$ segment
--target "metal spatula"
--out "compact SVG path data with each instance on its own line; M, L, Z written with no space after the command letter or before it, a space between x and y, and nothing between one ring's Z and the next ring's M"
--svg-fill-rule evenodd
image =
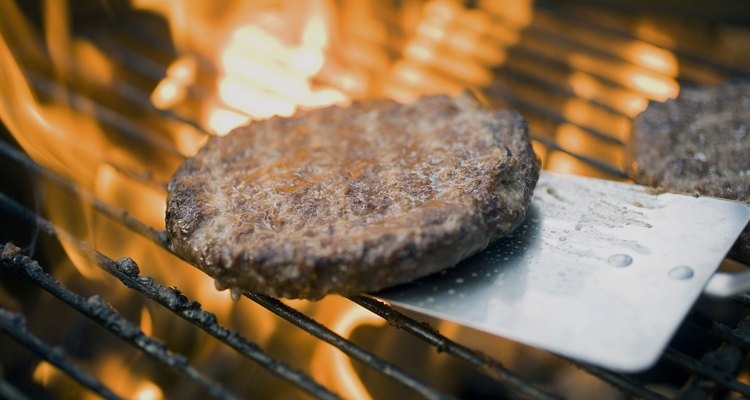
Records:
M710 198L667 193L657 194L645 187L595 179L542 173L526 221L512 235L500 240L487 249L447 271L374 295L396 306L464 325L597 365L628 372L643 370L655 362L750 218L750 208L740 203ZM716 292L731 292L733 279L713 285Z

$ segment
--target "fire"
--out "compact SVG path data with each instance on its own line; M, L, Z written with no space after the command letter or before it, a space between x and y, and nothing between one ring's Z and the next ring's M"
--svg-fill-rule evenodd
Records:
M186 98L189 85L195 81L197 72L197 67L195 58L189 55L183 55L175 61L167 69L166 76L156 87L153 91L151 97L151 101L158 109L167 109L182 101Z
M371 399L368 391L359 378L351 363L351 359L340 351L330 346L323 344L316 348L310 363L310 370L314 378L324 385L332 388L344 398L361 399ZM325 310L321 310L316 317L322 322L331 321L327 325L335 332L341 336L347 338L359 327L368 325L373 326L381 326L385 324L385 320L355 304L342 299L337 298L333 300L329 300Z
M678 65L676 57L669 51L641 41L632 41L624 50L627 59L652 71L661 73L670 77L675 77L678 72Z
M6 38L13 38L5 31L16 29L26 32L34 32L12 2L3 2L0 6L0 14L17 17L0 25L0 71L4 84L0 86L0 118L26 152L38 162L52 169L85 187L91 187L98 167L102 162L94 154L108 154L105 140L96 120L89 115L73 112L67 106L57 102L42 105L29 87ZM63 229L91 239L90 225L91 209L77 199L61 196L55 199L46 198L48 211ZM71 69L85 61L70 58L71 41L65 31L66 23L50 17L46 21L50 33L47 37L64 50L51 52L59 76L68 76ZM89 279L101 278L101 273L87 261L86 257L69 244L62 244L81 273ZM66 21L67 16L65 2L45 2L49 11ZM60 101L66 94L58 91L56 98ZM70 136L69 131L80 132L78 137ZM79 210L75 217L69 210ZM103 150L91 152L90 148L98 148ZM85 223L80 221L82 215ZM55 142L55 146L48 145Z
M132 397L135 400L159 400L165 398L161 390L158 386L153 383L149 381L145 381L136 387L136 388Z
M153 92L152 99L158 107L172 107L185 97L186 88L197 79L195 74L179 71L195 69L185 66L192 55L216 64L211 67L216 89L215 97L204 105L204 124L214 133L225 134L233 128L252 120L267 118L275 115L288 116L300 108L316 107L344 102L349 98L340 90L313 83L324 67L329 44L329 31L332 27L329 15L331 5L326 1L306 1L294 6L273 7L253 6L237 2L227 6L222 18L212 23L205 21L199 22L199 27L184 25L185 16L196 16L203 11L210 10L221 13L207 2L194 2L148 1L136 1L136 7L160 11L167 17L175 40L185 54L171 65L167 75ZM206 24L206 30L200 30L200 24Z
M637 93L623 89L608 87L603 84L590 75L579 71L577 71L569 76L568 82L574 91L576 95L584 99L600 101L621 113L629 117L633 117L646 108L649 99Z
M470 87L488 85L492 79L491 69L503 63L506 58L505 49L515 44L520 38L519 32L531 22L531 1L519 1L512 7L498 6L491 2L482 2L483 10L468 10L461 2L450 0L432 0L425 4L422 15L416 26L414 35L405 45L402 58L394 63L390 76L383 89L383 94L401 101L409 101L425 94L445 93L456 95Z
M571 54L568 59L578 70L569 76L568 83L578 97L567 100L562 108L564 116L576 125L561 124L556 128L555 135L556 140L564 149L604 161L616 167L622 166L625 162L623 151L617 146L584 133L578 126L588 127L625 143L630 135L631 119L646 108L649 100L663 101L676 97L679 91L679 86L675 79L678 72L678 65L675 56L669 51L638 40L634 40L616 51L633 64L612 64L607 61L597 59L588 54L578 53ZM609 177L605 173L561 152L553 152L546 161L549 168L561 172L582 175ZM614 87L602 84L587 71L608 71L621 87ZM598 101L623 115L617 115L603 109L589 101Z
M53 365L46 361L40 361L34 369L32 375L32 379L40 384L45 387L49 385L56 377L61 375L60 371Z
M98 379L115 393L130 398L140 400L159 400L164 398L161 388L155 383L140 376L143 372L134 367L138 365L139 358L135 357L123 362L123 354L109 354L98 361L96 366L88 370L94 372ZM99 399L99 396L87 391L79 395L84 399Z
M140 322L140 328L145 335L150 336L153 334L153 319L151 313L148 308L144 307L141 311Z

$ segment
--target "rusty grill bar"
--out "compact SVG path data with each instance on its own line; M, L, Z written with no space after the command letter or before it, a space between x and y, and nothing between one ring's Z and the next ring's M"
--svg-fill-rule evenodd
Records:
M130 259L113 260L93 249L91 244L66 233L41 216L0 192L0 209L46 234L74 244L92 257L98 266L128 287L211 335L243 356L254 361L276 376L317 398L331 399L339 396L306 374L274 358L241 334L218 323L215 316L177 290L140 273L138 266ZM480 91L497 105L511 105L530 117L533 138L550 150L570 155L612 178L625 179L626 175L621 166L565 148L543 124L535 125L534 120L574 125L595 139L620 148L624 141L600 129L573 121L552 104L545 103L503 82L552 93L562 99L579 97L573 88L550 77L539 76L524 69L525 62L538 63L557 73L574 73L577 68L537 48L534 41L527 45L523 42L509 50L508 62L494 71L498 82ZM236 394L191 366L186 357L169 351L167 345L145 334L97 295L87 298L63 286L13 244L3 244L0 264L24 276L101 325L107 330L201 386L216 398L237 398ZM746 316L735 328L693 312L689 320L725 342L698 360L673 347L664 352L662 361L683 369L691 375L679 394L680 398L705 398L720 390L750 397L750 386L738 379L736 372L750 349L750 324ZM498 361L478 351L451 340L430 326L413 319L386 304L363 296L353 296L349 300L385 319L391 325L407 332L434 348L460 360L519 396L537 399L558 398L529 380L507 369ZM245 297L340 350L373 370L390 378L426 398L451 398L447 394L345 338L296 309L276 299L245 292ZM47 181L81 198L100 213L170 252L166 233L155 230L122 209L107 203L68 179L36 163L7 142L0 141L0 160L10 161L39 179ZM540 2L536 10L548 24L532 25L524 32L532 39L597 55L623 63L629 62L592 43L581 43L573 36L560 36L552 22L564 20L592 33L620 38L635 38L626 28L598 22L550 2ZM49 343L45 343L25 328L22 316L0 308L1 330L39 357L48 360L100 396L107 398L119 397L71 361ZM97 38L123 66L135 74L156 81L162 78L166 65L136 50L147 45L169 48L168 42L144 43L152 37L164 38L158 27L146 24L144 29L135 29L131 38L142 43L130 47L104 37ZM96 115L111 129L119 134L178 159L183 157L172 143L155 134L143 133L142 126L87 93L79 92L70 101L74 107L94 102ZM569 360L573 364L631 397L650 399L668 398L647 387L640 378ZM158 110L150 105L148 94L124 80L114 85L118 99L158 117L187 124L205 133L198 123L176 112ZM685 49L672 48L677 57L724 78L750 72L745 69L709 59ZM24 71L39 93L53 93L56 84L45 70L44 60L31 60L32 70ZM136 171L115 165L119 173L163 191L165 184L144 170ZM626 115L597 99L584 99L586 103L603 112L623 119ZM592 71L606 85L622 88L621 82L609 80L605 71ZM702 83L700 73L677 77L681 83ZM11 384L0 381L0 394L18 392ZM746 294L736 299L743 307L750 307L750 295ZM669 48L670 44L657 42L662 47Z

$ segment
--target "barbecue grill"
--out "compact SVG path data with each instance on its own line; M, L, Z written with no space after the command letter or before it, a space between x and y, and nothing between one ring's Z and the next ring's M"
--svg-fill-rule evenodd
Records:
M106 7L86 2L72 10L72 30L88 44L74 47L93 64L83 71L59 52L43 50L42 37L22 30L1 30L23 75L12 75L7 52L0 53L4 85L26 81L39 99L38 109L63 102L68 114L89 116L82 121L52 127L51 132L65 136L58 142L37 133L45 128L4 119L0 158L5 177L0 185L0 332L0 395L9 398L85 397L188 398L300 397L385 396L528 398L611 396L626 398L750 398L750 372L746 360L750 345L750 293L728 301L701 299L655 367L638 375L618 373L405 312L366 296L326 299L318 303L287 301L245 292L236 304L204 284L210 281L172 255L162 222L165 183L180 161L216 130L203 117L202 104L215 102L235 116L251 118L253 114L212 95L211 84L222 69L197 56L196 78L179 105L161 105L153 88L168 84L184 43L173 42L163 17L114 2ZM471 89L494 106L516 108L526 117L545 169L626 181L623 157L630 119L650 101L675 97L681 85L708 85L750 73L749 30L741 4L734 13L702 3L665 11L644 3L612 2L605 6L539 1L528 5L527 14L507 10L503 2L410 1L376 6L362 1L339 5L340 39L330 46L345 48L334 71L320 70L314 83L346 98L388 95L403 100L422 93ZM3 91L3 107L23 114L22 96L12 89ZM98 172L57 167L70 159L95 160ZM49 17L29 5L21 13L31 21ZM68 160L55 159L45 146L69 149ZM5 7L0 23L8 27L15 16ZM77 133L93 123L101 137ZM345 22L371 11L365 25ZM110 68L95 69L98 59L110 59ZM45 13L60 12L57 2L48 2ZM363 78L357 86L341 76ZM378 50L361 56L367 47ZM727 267L743 268L727 260Z

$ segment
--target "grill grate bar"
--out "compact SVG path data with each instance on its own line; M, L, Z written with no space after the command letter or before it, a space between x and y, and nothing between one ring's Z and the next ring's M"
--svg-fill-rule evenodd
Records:
M115 43L110 38L106 40L98 36L92 36L91 39L108 49L112 48L112 53L119 63L134 71L144 71L144 65L148 65L148 77L156 82L163 77L163 72L167 66L161 66L161 72L156 73L156 67L161 61L154 60L143 54L136 49L131 47L135 43ZM529 74L518 68L513 67L511 62L506 65L501 65L495 72L507 73L516 77L520 77L526 84L565 94L585 101L615 115L622 116L622 113L595 99L582 98L574 93L570 88L551 81L546 81L544 76L536 76ZM542 64L550 68L571 72L576 70L568 65L546 55L540 50L522 43L518 46L512 47L511 51L519 51L521 56L528 54L534 60L542 59ZM583 130L593 136L608 142L622 144L621 140L597 129L576 124ZM569 122L565 117L550 110L540 114L556 122ZM515 101L526 106L538 107L538 101L526 99L516 94ZM199 92L190 94L194 96L209 91L203 87L194 85L190 90ZM247 113L233 107L223 104L226 107L242 114ZM120 53L139 56L117 58ZM616 55L603 52L607 57L616 57ZM614 82L608 83L630 90ZM206 73L212 74L216 71L206 71ZM127 32L122 26L120 31ZM606 77L597 77L601 80ZM143 31L137 31L142 35Z
M685 370L702 378L708 379L722 387L739 393L750 398L750 386L745 385L740 382L730 374L720 371L715 370L710 365L705 365L699 361L679 351L669 347L665 352L663 358L668 361L684 369Z
M22 275L95 322L136 348L202 386L215 398L224 399L240 399L220 384L198 371L189 364L186 356L170 351L164 343L147 335L138 327L124 317L119 313L99 295L92 296L86 299L64 287L45 271L36 261L25 255L21 254L21 249L10 243L6 243L2 248L0 259L0 263Z
M436 330L426 323L421 323L403 314L392 307L375 299L363 296L351 296L350 300L384 319L391 325L403 330L436 347L437 352L444 352L467 362L483 374L505 385L510 389L531 399L556 399L557 397L531 385L524 379L507 370L501 363L478 351L470 349L457 343L442 335Z
M104 124L114 128L125 137L131 138L147 144L161 151L166 155L180 159L185 158L177 150L171 141L166 140L163 136L151 131L145 126L136 124L134 120L125 117L108 107L80 93L69 90L66 98L73 109L78 111L95 115L98 121ZM47 95L52 95L61 86L46 77L31 70L27 69L26 72L29 80L36 89Z
M628 376L603 369L589 364L581 363L571 359L566 359L569 361L593 375L598 377L625 392L627 392L636 397L648 400L664 400L668 398L647 388L635 380Z
M728 374L733 374L741 362L744 357L744 352L738 347L728 343L723 343L717 350L707 354L702 357L702 362L712 370ZM693 375L681 392L681 398L708 398L717 388L717 383L712 380L699 376Z
M669 50L679 57L699 64L704 65L728 75L745 75L750 74L750 70L746 68L736 67L716 60L705 55L697 54L695 52L681 48L674 42L654 37L646 40L626 29L622 29L614 25L608 25L595 18L587 17L578 13L574 10L569 10L549 0L538 0L541 6L536 9L540 12L551 13L570 21L574 21L578 25L585 26L596 32L609 34L633 40L645 41L650 44Z
M137 265L131 259L125 258L117 262L91 249L87 242L78 239L61 229L56 229L51 222L35 214L8 197L4 193L0 193L0 206L30 224L35 225L44 233L73 244L96 260L98 266L118 279L128 287L157 302L174 313L203 330L247 357L255 361L274 374L296 385L317 398L328 399L337 399L338 397L305 374L295 370L267 354L258 346L245 338L236 331L222 327L212 313L201 310L199 302L191 301L177 290L161 285L149 276L141 275Z
M729 375L735 375L738 368L746 355L749 343L747 338L750 333L750 316L746 317L740 321L734 329L717 321L710 321L705 317L693 315L692 320L702 327L706 328L725 340L716 350L702 356L701 362L711 370ZM681 398L708 398L717 388L717 383L698 375L693 375L681 392Z
M750 291L749 291L738 295L733 299L737 302L737 303L746 307L750 308Z
M32 400L26 396L21 392L14 386L5 380L0 378L0 398L11 400Z
M525 83L531 86L537 86L543 89L551 91L561 95L584 100L593 105L613 115L628 118L630 117L621 111L595 98L583 98L574 92L570 85L563 85L525 71L521 68L515 67L512 63L508 63L501 66L494 71L496 76L503 74L509 77ZM607 135L604 140L622 144L620 140Z
M585 72L593 78L599 83L607 87L629 91L633 91L633 88L627 86L600 70L593 68L582 69L572 65L570 61L566 61L564 57L557 57L546 54L543 49L536 49L533 44L521 44L509 49L509 59L514 61L521 61L533 63L548 69L569 75L571 75L576 72ZM539 39L540 43L549 44L545 39ZM533 36L528 37L533 39Z
M177 121L191 126L201 133L208 134L206 130L196 122L172 110L158 108L153 105L147 92L124 79L118 79L107 83L106 93L116 95L117 100L125 100L133 107L155 113L162 117ZM33 51L28 45L16 49L20 62L25 68L24 73L28 79L32 81L35 87L42 90L44 94L51 95L55 90L54 85L58 85L49 77L53 75L49 68L50 60L40 59L37 51ZM121 129L128 134L135 136L144 136L143 140L156 140L152 137L148 137L148 133L141 132L143 126L136 129L127 129L128 122L124 121ZM58 66L66 74L73 76L79 72L73 69L68 65ZM103 120L114 125L120 127L115 116L108 120L105 114ZM131 66L132 60L126 60L130 63L124 65L129 69L137 71L137 67ZM116 115L116 112L110 110L111 115ZM74 98L71 103L76 106ZM69 84L74 86L76 81ZM79 93L79 98L84 98Z
M155 83L159 82L163 77L168 65L152 59L135 48L136 43L117 43L112 39L100 37L102 35L89 35L88 38L96 43L103 48L111 50L113 58L117 60L119 65L123 66L134 72L141 74ZM210 99L225 108L241 115L251 118L252 116L249 112L226 103L220 98L213 99L212 90L199 84L193 84L188 88L189 98L199 101L204 101ZM199 67L199 74L207 74L205 75L216 77L218 72L213 65L202 58L196 57ZM207 133L206 129L202 127L197 123L186 117L175 113L177 119L188 121L190 125L198 127L202 132ZM155 66L158 66L158 72Z
M475 350L470 349L452 341L444 336L427 324L416 321L384 303L374 299L362 296L354 296L349 299L383 318L390 324L398 328L403 329L417 337L436 346L439 352L445 352L467 362L487 376L499 382L507 384L509 388L531 398L547 399L556 397L530 385L522 378L508 371L497 361ZM607 382L621 390L637 397L652 400L663 400L665 397L644 387L632 379L620 374L616 374L600 368L567 359L572 363Z
M729 326L700 314L692 313L690 320L698 326L710 332L724 340L745 350L750 350L750 332L747 328L750 323L750 319L746 319L740 322L736 328L732 328Z
M165 247L168 247L168 239L165 232L156 230L144 224L123 209L113 207L107 203L97 198L89 191L84 189L53 171L35 162L24 153L23 153L4 141L0 140L0 154L31 172L50 180L62 188L78 196L91 205L98 211L119 222L135 232Z
M46 343L27 329L25 319L20 314L14 313L0 307L0 330L17 342L25 347L41 358L47 361L66 373L72 378L98 395L106 399L116 400L121 398L95 378L72 362L62 349L53 347Z
M495 95L506 100L515 106L525 109L550 121L557 123L565 123L574 125L591 136L612 144L623 145L622 141L608 134L597 129L578 124L572 121L555 109L547 107L534 101L526 99L499 85L495 84L489 88L485 89L490 96Z
M350 341L342 337L326 327L293 308L286 305L279 300L268 296L244 292L243 295L309 333L328 343L333 345L351 357L395 380L429 399L448 399L452 397L424 383L392 364L385 361Z
M97 260L98 264L117 278L128 287L145 295L199 328L205 331L247 357L257 362L271 372L278 376L288 380L315 397L323 399L338 399L338 396L321 385L304 373L294 370L264 352L259 346L243 337L238 332L219 325L214 314L201 309L200 303L190 300L176 289L161 285L151 277L144 275L139 275L138 267L132 259L124 258L116 262L98 253Z

